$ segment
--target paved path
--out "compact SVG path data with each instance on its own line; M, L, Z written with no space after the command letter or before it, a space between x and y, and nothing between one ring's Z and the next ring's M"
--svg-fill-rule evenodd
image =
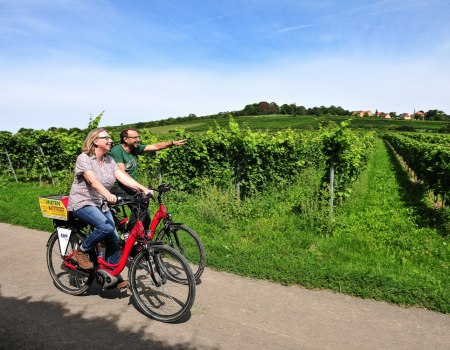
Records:
M306 290L300 287L286 287L267 282L243 278L206 269L201 283L197 288L197 296L189 319L182 323L174 324L165 324L148 319L129 304L129 297L117 291L104 292L97 288L87 296L75 297L62 293L53 286L46 267L45 252L48 233L0 223L0 349L59 349L64 348L79 349L89 347L99 349L338 349L446 349L450 349L450 315L437 313L415 308L405 308L381 302L360 299L327 291Z

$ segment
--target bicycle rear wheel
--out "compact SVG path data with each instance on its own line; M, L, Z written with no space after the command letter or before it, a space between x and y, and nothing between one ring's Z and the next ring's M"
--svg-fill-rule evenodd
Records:
M175 250L168 246L156 244L140 252L133 261L129 273L129 280L133 296L139 309L147 316L153 319L164 322L174 322L179 320L186 316L192 307L195 297L195 281L194 276L186 260ZM182 279L183 283L178 282L172 277L173 271Z
M82 244L83 236L77 233L72 233L70 237L66 252L62 253L60 251L58 236L57 232L54 232L49 239L47 243L47 264L50 275L56 287L66 293L73 295L80 295L87 291L93 281L94 277L92 273L75 270L70 269L64 265L64 258L74 252Z
M161 242L175 249L181 253L188 262L196 280L198 282L204 270L206 263L206 255L204 246L201 240L194 230L183 224L172 224L164 228L158 233L156 240L157 242Z

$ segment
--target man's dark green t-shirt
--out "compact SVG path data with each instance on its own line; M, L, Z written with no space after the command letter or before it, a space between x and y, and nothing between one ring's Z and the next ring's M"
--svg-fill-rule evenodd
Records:
M114 159L118 163L123 163L125 167L126 172L135 180L137 176L137 156L143 153L144 149L145 149L146 145L139 144L138 148L133 148L131 154L124 150L121 144L115 146L111 149L110 154Z

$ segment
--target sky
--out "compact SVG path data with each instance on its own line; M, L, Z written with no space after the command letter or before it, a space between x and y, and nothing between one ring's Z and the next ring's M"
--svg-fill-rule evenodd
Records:
M0 0L0 129L16 133L20 128L47 129L51 127L86 128L90 118L103 112L100 127L173 118L194 114L198 116L241 110L247 105L263 101L311 107L335 105L348 110L368 110L400 113L434 109L450 114L450 2L446 0L322 0L190 0L126 0Z

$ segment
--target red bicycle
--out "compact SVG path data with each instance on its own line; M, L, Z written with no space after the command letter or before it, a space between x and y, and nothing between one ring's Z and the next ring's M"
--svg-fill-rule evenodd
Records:
M73 295L80 295L86 292L95 280L105 288L114 287L119 280L117 276L124 270L125 266L129 263L128 276L132 297L136 302L137 308L145 315L156 320L164 322L174 322L183 318L188 314L194 302L196 285L194 274L185 258L174 248L152 240L153 237L148 236L142 221L149 205L149 198L141 195L123 202L123 204L132 203L139 209L138 220L131 230L128 238L123 247L118 264L110 264L101 257L101 245L99 244L95 252L90 251L90 257L94 264L94 270L83 270L74 259L75 252L93 228L76 218L69 212L67 220L54 219L55 232L51 235L47 243L47 264L50 275L57 288L66 293ZM133 251L137 254L129 254Z
M157 189L152 189L158 193L157 200L158 208L152 218L150 225L149 238L156 237L155 242L165 244L175 249L182 254L189 264L198 283L206 265L206 255L204 246L200 238L194 230L182 223L178 223L174 222L172 215L168 212L163 202L163 194L169 192L173 187L169 184L160 184ZM127 228L129 220L126 209L127 200L133 202L133 197L123 197L116 205L112 206L111 211L115 221L117 229L125 239L129 234ZM135 218L139 215L135 213Z

